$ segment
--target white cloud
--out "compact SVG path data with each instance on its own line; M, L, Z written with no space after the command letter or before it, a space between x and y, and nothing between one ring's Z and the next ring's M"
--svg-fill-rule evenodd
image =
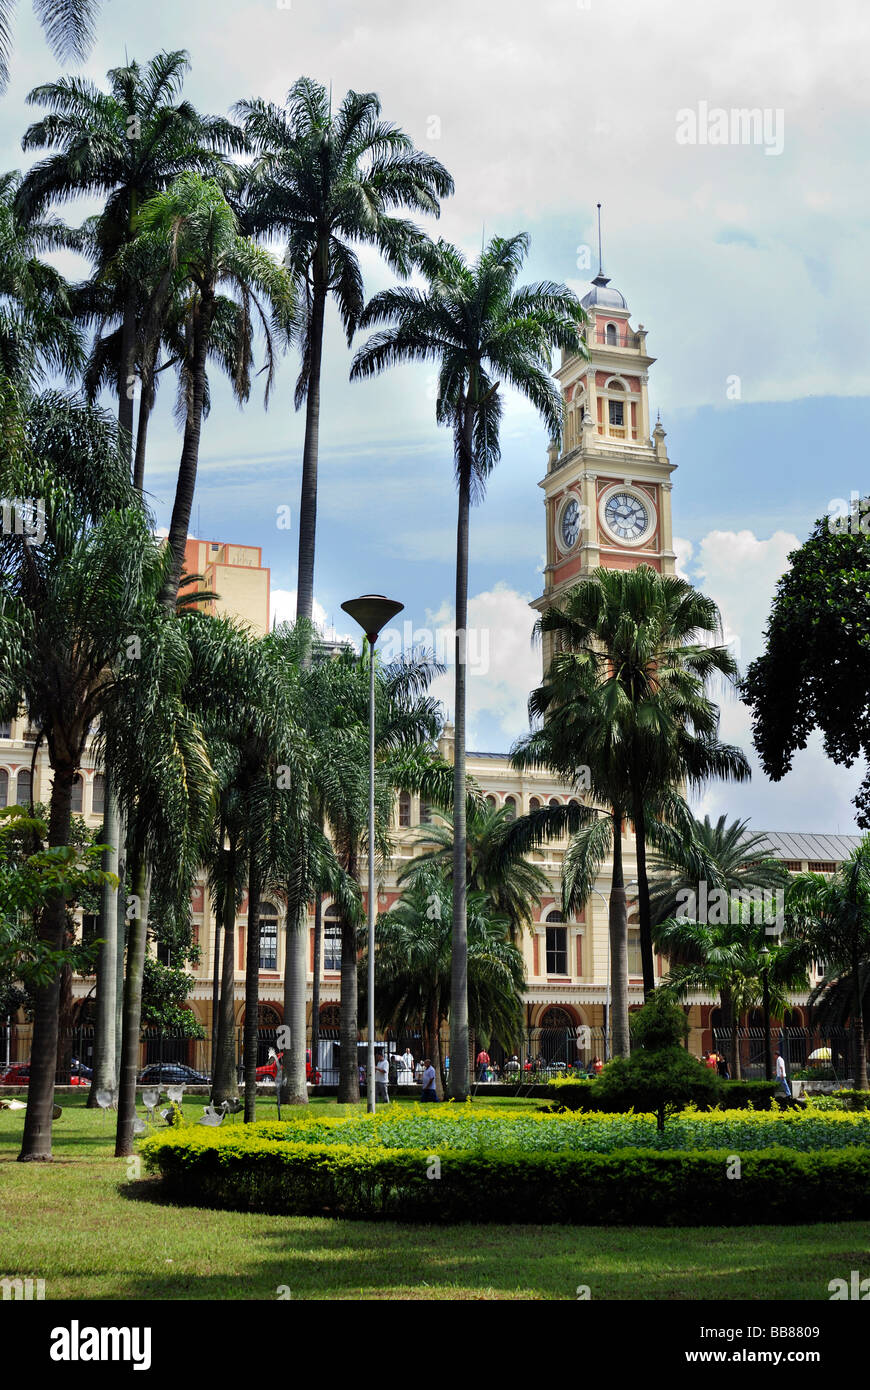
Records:
M296 610L297 590L273 588L270 594L271 629L283 622L293 624L296 619ZM349 641L354 647L359 648L359 634L343 630L339 631L323 606L315 597L313 604L313 619L316 626L325 638L332 641Z

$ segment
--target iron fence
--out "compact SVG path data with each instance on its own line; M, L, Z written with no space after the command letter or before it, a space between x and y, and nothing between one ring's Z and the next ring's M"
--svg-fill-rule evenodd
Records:
M842 1082L852 1075L854 1067L854 1035L848 1027L820 1030L806 1027L784 1028L774 1025L771 1030L771 1049L774 1068L777 1055L782 1053L789 1076L810 1080ZM766 1070L765 1054L766 1040L765 1029L758 1027L739 1027L736 1036L736 1054L739 1061L739 1073L745 1079L764 1079ZM713 1049L725 1059L729 1069L733 1069L733 1036L730 1028L713 1027Z

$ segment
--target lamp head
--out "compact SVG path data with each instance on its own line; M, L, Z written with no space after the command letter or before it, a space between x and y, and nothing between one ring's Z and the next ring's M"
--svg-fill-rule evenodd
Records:
M404 605L379 594L367 594L341 604L341 608L351 616L362 629L370 643L374 645L382 629L395 615L403 610Z

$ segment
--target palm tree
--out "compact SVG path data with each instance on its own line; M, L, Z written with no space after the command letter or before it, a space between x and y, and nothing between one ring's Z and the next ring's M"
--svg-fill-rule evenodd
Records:
M49 845L65 846L69 841L71 792L90 730L108 712L116 692L110 673L128 634L134 632L158 563L147 516L131 484L116 425L102 412L52 393L27 402L23 447L4 457L0 472L0 495L44 498L44 544L30 544L27 538L7 531L0 533L0 666L11 702L26 704L31 722L45 738L53 777L49 822ZM52 1109L58 1025L59 976L39 990L36 1001L28 1106L21 1159L50 1158ZM59 949L66 927L65 901L60 896L47 905L40 924L40 937L50 948Z
M740 1054L737 1039L737 1023L743 1013L763 1000L767 1011L782 1017L790 1006L790 991L807 987L806 956L789 941L772 940L761 923L750 920L750 909L741 904L728 911L726 920L698 921L687 916L666 919L656 929L656 943L671 956L673 963L662 988L681 1000L697 992L718 994L723 1007L729 1000L732 1017L731 1074L736 1080L741 1074Z
M508 919L511 939L515 944L523 929L531 923L542 896L550 892L550 883L544 871L515 852L507 857L502 851L506 832L514 819L509 807L494 808L485 803L474 808L468 817L466 842L467 858L466 881L469 890L485 892L495 913ZM452 812L436 813L432 820L420 833L419 844L434 846L416 856L398 877L400 883L412 880L434 864L449 880L452 872L454 831Z
M202 421L207 399L206 364L224 317L230 316L235 324L238 350L233 361L233 387L240 401L248 398L252 363L250 322L256 316L265 331L265 398L268 402L275 364L271 324L277 333L288 337L292 330L295 301L292 280L268 253L239 233L237 220L218 183L195 174L183 174L165 191L146 202L138 217L139 235L164 251L166 271L156 296L155 320L161 322L160 301L170 299L173 282L183 282L190 290L186 326L189 348L186 376L184 439L168 541L173 558L164 601L174 604L183 565L196 478Z
M729 822L723 814L714 825L708 816L695 820L689 837L670 826L659 827L651 863L653 872L649 884L653 943L657 948L665 949L660 929L661 924L675 918L688 892L700 899L700 884L706 885L707 896L718 891L744 899L783 890L790 877L780 862L771 858L765 835L749 832L746 819ZM737 1028L740 1014L735 1014L730 985L726 983L720 986L721 1006L731 1033L731 1071L735 1075L738 1063ZM670 940L671 964L699 963L698 957L692 955L693 941L684 936L678 944L675 938ZM765 1053L767 1070L770 1061L769 1010L765 1005Z
M34 0L34 8L41 23L53 56L60 61L83 61L88 55L95 39L95 23L100 7L100 0L67 0L62 4L48 3L44 0ZM0 93L5 91L9 78L9 62L11 51L11 33L15 7L14 0L0 0Z
M316 815L323 814L342 870L350 883L359 884L362 851L387 859L391 850L389 831L397 790L422 793L434 805L450 804L453 772L432 747L440 731L439 706L425 691L439 668L425 657L413 655L376 669L376 845L368 846L368 674L365 666L349 648L336 658L314 662L303 678L303 717L315 750ZM351 910L342 907L341 934L341 1050L339 1101L352 1104L359 1099L357 1064L358 1020L358 944L359 896ZM301 955L295 966L288 951L288 973L284 984L287 1000L292 997L293 983L307 963ZM317 883L311 880L312 897Z
M143 308L137 264L119 262L119 254L135 239L137 215L143 204L188 170L215 176L227 175L226 153L244 149L244 138L236 125L222 117L202 116L180 93L191 62L186 51L159 52L144 68L136 61L108 72L108 93L82 78L64 77L36 88L29 94L28 103L48 109L48 114L28 128L21 142L24 150L48 149L55 152L31 167L17 192L16 207L20 216L31 219L52 203L62 203L81 195L106 198L105 207L90 229L84 249L93 251L96 287L103 290L91 303L93 321L102 329L108 317L119 322L116 390L119 403L119 423L126 441L132 440L138 340L141 334ZM88 310L87 297L81 307Z
M349 91L334 114L327 89L308 78L301 78L290 88L284 109L260 99L240 102L236 107L255 155L245 183L247 226L263 234L287 237L285 263L295 285L299 307L302 365L296 387L295 406L306 405L299 529L297 619L312 619L315 553L321 369L326 303L333 296L350 343L364 304L362 273L354 246L374 246L396 273L407 275L419 233L410 223L392 214L403 209L439 216L439 199L453 192L453 179L436 159L414 148L411 139L397 127L382 120L377 94Z
M830 878L815 872L794 875L785 904L790 931L805 944L812 957L826 965L827 992L833 989L837 979L848 974L851 990L849 1012L854 1050L855 1086L862 1091L868 1089L868 1080L864 1025L864 985L870 946L870 843L865 839Z
M625 806L632 818L636 842L639 922L645 996L655 989L648 876L646 867L647 805L668 790L686 784L699 790L712 776L742 782L750 777L749 763L740 748L718 742L719 710L705 690L711 676L733 681L738 669L728 648L709 641L722 629L717 605L680 577L662 575L644 563L629 571L598 568L541 617L540 631L559 634L561 651L554 657L553 693L546 698L551 704L559 684L585 673L604 721L595 720L588 736L617 742L626 791Z
M437 1094L442 1095L443 1064L440 1045L441 1028L448 1015L451 984L452 905L449 878L431 862L415 875L391 910L379 915L376 927L376 1004L380 1023L400 1034L421 1027L424 1050L435 1066ZM511 1048L522 1027L525 976L522 953L509 939L509 919L497 912L487 892L468 890L468 969L470 1022L478 1036L495 1037ZM364 932L360 932L360 978L364 989L367 945Z
M359 319L359 326L391 325L374 334L354 357L351 378L369 377L397 363L425 361L437 364L439 377L436 419L453 430L455 470L459 496L457 529L454 748L453 982L450 1015L451 1041L450 1093L456 1098L467 1096L469 1085L469 1045L467 987L465 752L466 665L470 505L484 494L486 479L500 457L499 428L502 413L501 378L530 400L541 415L553 439L562 433L562 399L550 373L552 347L575 353L586 352L579 334L586 317L572 291L550 282L517 287L516 281L530 245L527 234L494 239L471 266L457 249L442 241L422 248L416 256L428 284L427 291L397 287L375 295Z
M26 219L16 210L16 200L22 177L16 171L0 176L0 373L34 386L52 372L70 377L82 367L84 357L81 333L72 320L70 288L62 274L40 259L41 253L75 245L76 235L55 218Z

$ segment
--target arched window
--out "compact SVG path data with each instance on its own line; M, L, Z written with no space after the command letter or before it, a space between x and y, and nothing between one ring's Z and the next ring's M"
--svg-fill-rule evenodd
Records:
M341 969L341 918L340 909L333 904L326 911L324 915L323 932L323 969L325 973L338 973Z
M495 796L491 795L486 796L486 804L490 811L495 811L497 804Z
M259 910L259 969L267 971L277 971L278 966L277 955L277 940L278 916L276 907L271 902L261 902Z
M96 773L93 780L92 797L92 810L95 815L102 815L105 811L105 778L103 774Z
M609 345L618 345L618 331L616 323L607 323L605 331L605 342Z
M557 798L553 797L554 798L550 798L549 803L550 808L556 808L560 807L561 803Z
M398 805L399 824L400 828L407 828L411 826L411 795L405 791L399 794Z
M83 781L81 776L77 775L73 781L71 791L71 799L70 808L72 813L81 815L83 807Z
M553 908L548 911L545 921L555 923L565 923L565 917L559 908Z
M426 802L421 799L420 806L420 825L432 824L432 813L431 806Z
M539 798L532 796L529 801L529 811L532 812L539 810L541 806Z
M548 911L546 918L546 959L548 976L566 976L568 971L567 928L564 924L565 918L559 909L553 908Z
M338 1032L340 1025L340 1005L333 1003L326 1003L320 1006L319 1018L321 1035L327 1030L334 1030Z
M16 803L23 806L27 806L30 802L32 781L30 770L23 769L18 772L16 790Z
M571 798L568 803L570 805L568 806L579 807L580 803L576 798Z
M570 1014L565 1010L555 1006L549 1006L543 1013L540 1020L539 1027L543 1029L574 1029L574 1022Z
M506 812L506 819L513 820L516 816L516 799L512 796L506 796L504 804L504 808Z
M7 769L0 769L0 807L5 807L8 803L9 776Z

